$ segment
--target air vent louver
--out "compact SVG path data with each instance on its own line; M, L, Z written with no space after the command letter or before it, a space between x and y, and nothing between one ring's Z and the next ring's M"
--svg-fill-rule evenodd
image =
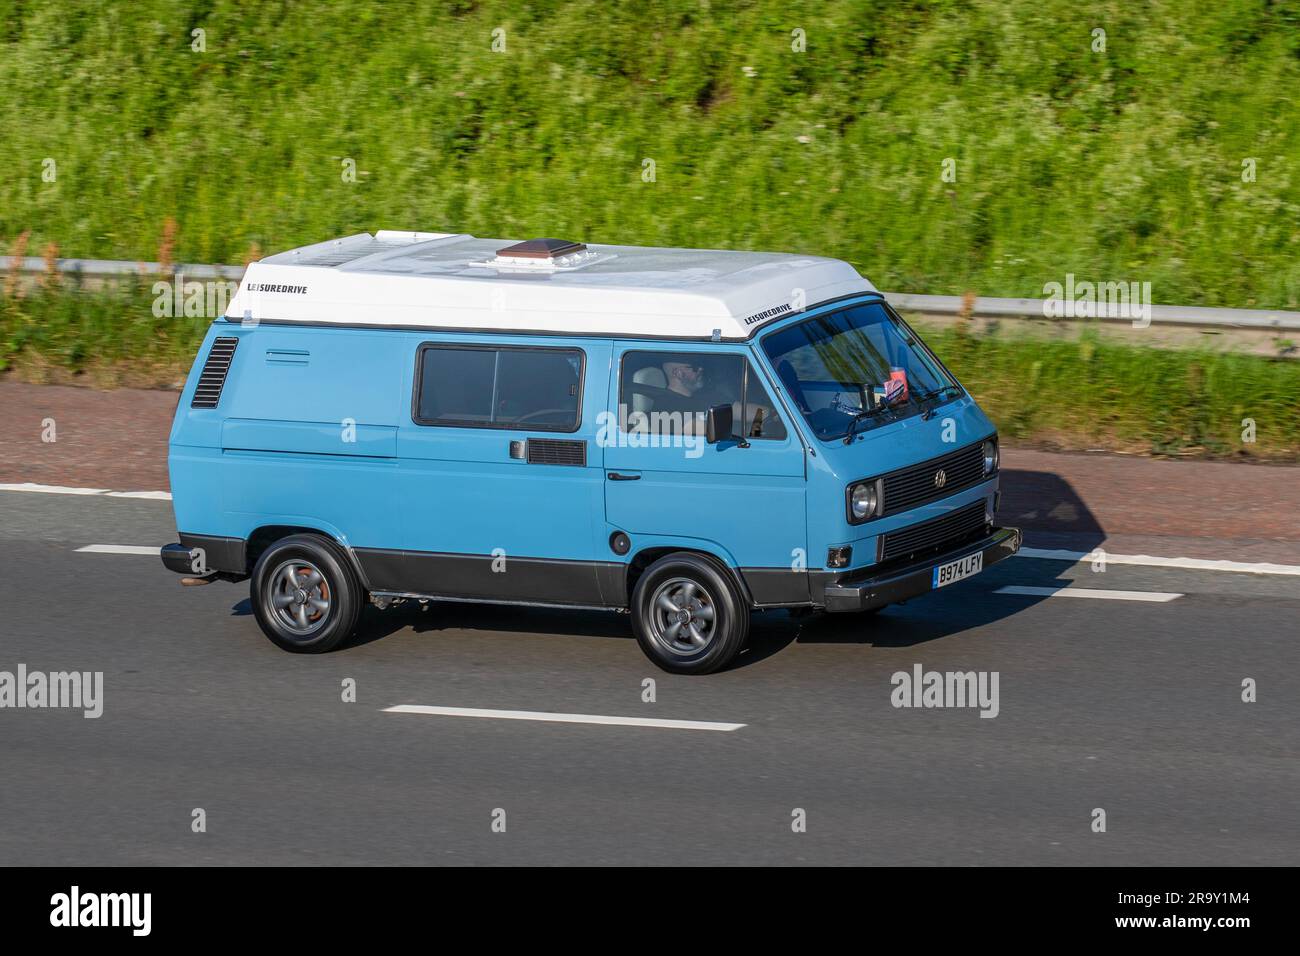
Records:
M238 341L236 337L218 337L214 341L203 368L191 404L191 408L217 408Z
M985 501L981 499L935 519L889 532L879 539L878 558L881 562L938 548L981 531L986 526Z
M544 439L529 438L526 443L526 451L527 461L531 464L543 464L581 466L586 466L586 442L578 440Z

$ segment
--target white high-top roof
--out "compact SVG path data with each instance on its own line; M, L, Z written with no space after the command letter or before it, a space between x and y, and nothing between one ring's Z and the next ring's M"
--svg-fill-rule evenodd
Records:
M763 325L828 300L876 290L847 263L835 259L785 254L604 245L568 246L555 240L534 240L508 255L497 254L518 240L479 239L469 235L381 231L350 236L280 253L250 264L226 314L232 320L244 319L246 311L257 321L467 330L481 329L692 338L746 339Z

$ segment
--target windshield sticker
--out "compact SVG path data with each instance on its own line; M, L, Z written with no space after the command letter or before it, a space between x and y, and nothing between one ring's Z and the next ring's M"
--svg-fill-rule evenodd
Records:
M890 370L890 377L886 385L886 396L892 400L896 397L901 400L906 400L908 396L908 386L906 368L894 366Z

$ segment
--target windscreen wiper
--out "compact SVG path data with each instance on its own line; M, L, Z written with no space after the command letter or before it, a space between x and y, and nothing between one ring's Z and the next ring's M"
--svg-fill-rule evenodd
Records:
M844 440L844 444L848 445L852 442L859 424L886 411L893 411L893 406L884 403L859 411L848 424Z
M912 397L916 399L919 404L942 398L949 394L960 394L960 388L954 385L948 385L934 390L913 392ZM922 417L927 420L934 415L934 405L924 410Z

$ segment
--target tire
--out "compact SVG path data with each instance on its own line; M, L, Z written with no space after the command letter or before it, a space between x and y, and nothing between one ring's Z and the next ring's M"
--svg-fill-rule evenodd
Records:
M642 650L661 670L682 674L706 674L720 669L731 663L743 647L748 634L750 617L748 604L731 575L711 560L690 552L665 556L654 563L638 578L630 604L633 628Z
M354 632L364 598L363 590L347 558L334 542L316 535L295 534L276 541L258 559L251 577L251 602L258 624L269 639L284 650L296 653L322 653L333 649Z

